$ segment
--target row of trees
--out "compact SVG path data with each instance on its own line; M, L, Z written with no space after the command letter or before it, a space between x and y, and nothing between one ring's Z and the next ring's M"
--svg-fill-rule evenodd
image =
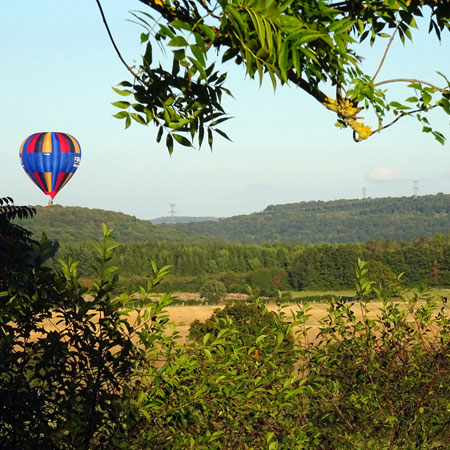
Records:
M394 274L405 273L404 281L407 286L426 284L433 286L450 286L450 234L438 235L431 239L417 238L407 241L374 240L359 244L258 245L223 243L180 243L166 242L134 243L122 244L115 253L113 261L120 269L124 282L145 280L151 273L150 260L155 261L158 266L171 265L173 275L166 281L168 289L185 290L197 290L208 277L214 277L225 283L228 291L244 292L247 284L267 290L273 289L319 290L352 288L354 281L354 266L359 258L368 261L373 271L373 276L380 280L394 280ZM62 243L57 254L64 258L71 254L79 261L84 271L88 273L94 257L91 244L66 244Z

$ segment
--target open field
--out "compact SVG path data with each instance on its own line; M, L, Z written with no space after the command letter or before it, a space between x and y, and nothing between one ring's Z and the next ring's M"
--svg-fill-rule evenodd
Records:
M181 301L194 300L198 301L198 304L188 305L174 305L166 308L170 321L175 324L180 337L180 342L184 342L188 336L191 323L196 320L204 321L211 317L211 316L216 309L222 309L230 301L242 301L249 297L244 294L228 294L227 297L228 302L217 305L207 305L201 303L199 294L195 293L178 293L173 296ZM307 337L308 341L314 341L319 331L320 324L320 320L326 316L327 310L327 303L323 302L314 302L309 304L307 328L308 326ZM331 295L338 296L353 296L356 292L349 290L344 290L340 291L328 291L324 292L312 291L292 292L292 299L298 299L309 296ZM302 306L295 302L289 303L283 303L280 308L275 302L270 302L265 305L269 311L283 312L288 320L291 315L296 313ZM382 306L380 301L374 300L369 303L369 318L376 318ZM436 289L429 292L438 298L438 309L444 304L439 301L439 297L445 297L450 296L450 289ZM45 326L48 330L57 328L53 321L46 321ZM361 318L361 312L357 304L353 309L357 319ZM136 315L132 313L130 315L130 322L134 322ZM447 314L450 315L450 304L446 306Z
M174 322L182 340L186 339L189 332L190 324L195 320L205 321L212 315L215 309L222 309L225 305L195 305L191 306L171 306L166 309L169 314L170 321ZM315 302L310 304L308 312L309 318L307 324L308 330L307 335L308 341L314 341L319 331L320 324L320 320L326 316L327 310L327 303ZM288 318L302 307L296 303L286 303L281 306L281 310L275 303L268 303L266 306L269 311L282 311ZM370 302L368 306L369 310L368 317L372 319L377 317L382 306L382 302L374 300ZM358 305L354 305L353 310L357 319L361 318L361 312ZM450 315L450 306L446 305L447 315ZM445 295L445 292L435 293L435 295ZM438 301L437 309L441 307L442 303Z

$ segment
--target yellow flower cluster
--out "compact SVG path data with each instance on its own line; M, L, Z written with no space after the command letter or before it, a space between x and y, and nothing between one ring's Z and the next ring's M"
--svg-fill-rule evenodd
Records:
M370 126L364 124L356 120L356 116L361 110L361 108L355 106L351 100L347 99L343 99L340 101L327 97L326 96L324 103L323 103L326 108L337 113L337 115L347 123L358 135L357 140L360 141L368 138L373 133Z

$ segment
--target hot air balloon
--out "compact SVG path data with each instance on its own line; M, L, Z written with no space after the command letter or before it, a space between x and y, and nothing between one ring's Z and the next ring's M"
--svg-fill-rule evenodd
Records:
M62 188L71 178L79 166L81 159L81 151L80 146L76 139L69 134L58 132L41 132L30 135L22 144L20 148L20 158L22 166L29 177L42 191L53 199ZM50 200L49 205L53 204Z

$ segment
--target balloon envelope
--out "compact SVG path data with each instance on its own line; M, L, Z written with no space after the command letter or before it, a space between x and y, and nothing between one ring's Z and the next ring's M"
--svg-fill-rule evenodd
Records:
M53 199L56 195L69 180L73 175L79 166L81 159L81 149L77 140L70 135L65 133L55 132L41 132L30 135L22 144L20 150L20 158L23 168L30 178L42 191Z

